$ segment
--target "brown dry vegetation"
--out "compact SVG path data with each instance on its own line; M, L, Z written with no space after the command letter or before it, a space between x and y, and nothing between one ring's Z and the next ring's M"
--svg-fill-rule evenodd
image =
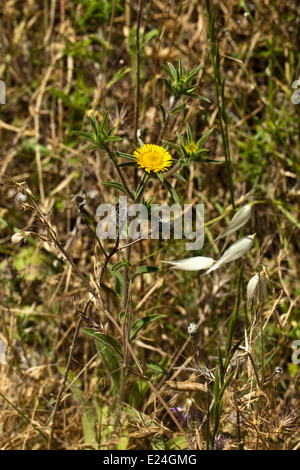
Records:
M92 301L84 311L92 293L53 240L57 239L88 280L97 280L105 259L77 207L74 196L85 193L88 223L95 228L97 207L104 202L114 203L119 191L102 185L105 181L117 180L116 169L103 150L88 150L89 143L72 134L72 130L91 131L88 110L95 110L100 122L109 107L109 127L116 126L116 134L124 139L112 147L132 155L134 148L134 116L136 95L136 65L135 32L139 2L46 0L42 2L9 0L3 4L0 22L0 79L6 83L6 104L0 105L0 170L2 186L0 216L0 339L6 343L6 365L0 365L0 446L2 450L43 449L176 449L194 445L204 449L208 441L206 425L200 426L207 409L207 393L211 400L216 391L211 383L207 392L196 388L208 382L194 372L174 368L208 364L212 370L217 366L218 347L225 354L228 329L239 294L238 317L232 344L242 339L246 325L253 364L247 359L236 372L225 391L216 446L234 449L297 449L299 445L299 365L292 363L292 342L300 338L299 315L299 193L299 105L292 103L292 82L300 78L299 19L294 1L210 2L215 14L216 35L221 59L220 73L225 80L225 96L235 208L251 203L253 211L244 233L257 233L254 247L241 263L227 265L206 278L197 273L176 273L164 270L136 277L130 289L132 304L130 322L154 313L166 315L141 330L130 345L142 364L148 364L149 376L156 393L138 376L131 356L125 373L114 372L115 356L101 355L94 339L82 330L89 326L106 333L122 344L120 333L106 315L107 311L118 324L123 301L116 294L116 281L107 268L103 276L101 303ZM223 244L209 245L230 220L233 213L216 97L215 74L211 61L204 1L143 1L140 29L140 99L138 128L145 143L156 142L162 126L158 102L168 108L170 94L161 81L166 75L159 63L183 61L184 66L193 69L202 61L204 65L197 77L197 92L209 99L210 103L186 98L187 107L172 118L165 137L176 141L176 132L184 133L187 121L197 139L214 126L214 130L205 144L210 158L223 162L219 165L192 163L181 172L187 181L171 179L182 203L205 204L205 243L200 255L218 257ZM160 261L186 257L183 240L148 240L132 246L130 273L140 266L161 267ZM258 311L250 309L246 301L246 286L252 274L264 270L268 288L266 303ZM193 419L183 433L172 420L161 399L170 407L189 407ZM156 194L155 203L172 202L158 179L146 187L145 201ZM17 230L31 230L39 235L12 246L11 237ZM122 169L131 188L142 174L129 167ZM191 322L199 324L195 345L186 330ZM119 251L109 260L112 265L123 259L126 251ZM264 384L258 382L271 376L276 366L283 370ZM112 84L119 70L125 74ZM117 381L125 381L120 392Z

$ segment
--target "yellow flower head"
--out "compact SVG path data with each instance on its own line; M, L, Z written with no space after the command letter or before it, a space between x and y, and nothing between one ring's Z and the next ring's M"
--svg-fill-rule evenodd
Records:
M166 149L160 146L151 144L146 144L141 147L137 148L134 152L134 156L136 159L137 163L140 168L144 168L146 172L150 173L150 171L156 172L161 172L167 170L171 166L172 162L172 158L170 154L166 150Z
M187 144L185 147L186 152L190 154L192 154L197 151L197 147L195 143L192 142L192 143Z

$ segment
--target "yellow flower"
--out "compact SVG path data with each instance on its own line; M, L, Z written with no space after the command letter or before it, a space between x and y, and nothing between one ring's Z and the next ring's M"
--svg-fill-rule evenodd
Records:
M187 144L185 147L186 152L190 154L192 154L197 151L197 147L195 143L192 142L192 143Z
M146 172L154 171L155 173L167 170L171 166L172 162L172 158L170 154L166 150L166 149L160 146L151 144L146 144L134 151L134 156L136 159L137 163L140 168L144 168Z

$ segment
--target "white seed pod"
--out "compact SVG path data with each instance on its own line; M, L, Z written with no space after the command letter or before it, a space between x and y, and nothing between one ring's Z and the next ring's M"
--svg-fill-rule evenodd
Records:
M11 239L11 243L14 245L16 245L22 241L23 240L25 240L26 242L27 238L31 235L31 232L29 231L24 231L22 232L18 232L13 235L12 235Z
M206 275L213 271L217 269L224 264L234 261L240 258L252 248L254 242L254 238L255 234L246 236L238 240L229 247L225 252L219 260L209 269L205 272L205 276Z
M171 269L187 271L197 271L210 268L213 265L214 261L212 258L206 257L196 256L198 257L194 257L186 259L174 261L161 261L164 263L170 264L172 265Z
M6 359L6 342L4 342L1 338L0 340L0 364L5 365L7 364Z
M222 249L222 251L223 251L236 231L243 226L244 226L249 219L251 214L251 207L250 205L246 205L236 212L231 221L228 227L219 235L218 236L215 241L217 241L221 238L226 237L225 243Z
M261 303L265 301L267 294L267 288L265 278L261 275L257 274L252 277L248 283L247 288L247 302L249 303L253 301L255 301Z

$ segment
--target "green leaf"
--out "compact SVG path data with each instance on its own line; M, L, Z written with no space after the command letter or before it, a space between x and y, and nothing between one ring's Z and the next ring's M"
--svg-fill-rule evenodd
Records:
M174 80L178 79L177 78L177 73L176 69L172 63L171 62L167 62L169 68L173 79Z
M159 271L159 268L151 266L142 266L138 268L137 269L134 275L133 274L132 279L133 281L136 276L148 273L153 273Z
M137 165L136 163L132 161L133 162L129 162L123 163L118 165L119 168L128 167L136 167Z
M207 101L205 102L211 103L210 100L205 97L202 96L197 94L189 93L185 92L187 93L182 93L190 97L196 98L200 100Z
M106 370L109 374L109 376L111 380L112 389L112 393L117 393L120 387L121 371L121 366L119 361L115 354L108 348L106 346L101 352L101 356L102 362Z
M214 388L214 392L215 404L218 404L219 400L220 389L219 388L219 378L218 369L216 369L215 374Z
M108 108L107 110L104 117L101 127L101 130L105 132L106 132L108 119L109 112Z
M166 449L163 437L161 436L156 436L151 439L151 444L152 450L164 450Z
M170 83L167 79L163 77L163 80L167 89L172 93L173 93L172 87Z
M173 174L173 175L182 181L186 183L188 183L188 181L180 174L176 172L174 173Z
M120 323L123 323L125 315L125 310L121 310L123 311L119 312L118 316Z
M187 449L188 445L186 438L183 436L178 436L180 437L173 438L169 440L165 443L165 446L166 450L172 450L176 451L179 450L183 450Z
M162 114L162 121L164 125L166 120L166 115L164 107L159 103L157 103L157 107L161 110Z
M123 357L123 352L119 343L114 338L107 334L107 335L101 333L91 328L83 328L82 331L94 339L101 347L105 346L106 347L112 352L114 353L116 357Z
M146 392L148 391L149 387L147 383L144 379L139 379L141 380L136 381L133 386L130 393L129 398L129 403L132 408L133 406L133 409L137 409L141 402Z
M93 113L91 113L89 117L90 117L91 124L93 128L94 132L96 136L99 134L100 130L98 122L95 117Z
M226 389L230 381L235 373L235 370L233 370L227 377L224 383L221 388L219 395L220 399L221 400Z
M220 347L218 345L218 361L220 373L220 379L222 385L224 381L225 370L224 366L223 359Z
M107 134L108 136L112 136L114 132L116 129L115 125L114 127L113 127L109 130Z
M114 269L109 268L115 279L115 291L120 300L124 299L123 298L124 292L124 281L122 275L117 271L112 270Z
M116 73L112 79L110 80L106 86L106 89L108 89L112 86L119 80L129 73L131 69L130 67L126 67L126 66L124 67L118 71Z
M163 69L164 69L167 74L171 79L172 81L174 78L171 70L169 70L167 66L161 63L162 64L160 64Z
M159 33L158 29L152 29L147 33L146 33L143 39L143 41L142 43L143 47L148 43L155 37L159 34Z
M193 139L191 129L188 123L187 122L186 126L188 141L190 143L194 142L193 141Z
M197 143L198 148L200 148L204 143L212 132L213 132L214 128L211 128L211 129L207 131L204 135Z
M147 372L151 372L153 374L159 375L159 376L167 374L167 371L160 365L152 361L148 360L147 361Z
M159 314L152 314L154 315L149 315L139 319L134 323L133 324L130 330L130 340L136 339L135 338L139 331L155 321L161 318L167 317L165 316L167 315Z
M73 131L70 133L77 135L78 135L85 138L84 139L89 141L93 143L95 143L95 138L93 134L91 133L80 131Z
M201 163L208 163L217 164L221 164L224 162L208 159L205 159L201 160Z
M113 265L112 266L109 262L107 266L111 270L111 272L115 272L119 270L122 267L128 266L128 260L124 258L122 258L122 260Z
M181 110L185 108L186 104L187 103L184 103L177 105L171 112L170 114L173 115L177 113Z
M99 144L95 145L91 145L86 148L90 150L91 149L99 149Z
M185 146L185 140L183 136L177 132L176 133L176 134L181 143L182 146Z
M192 88L186 89L185 93L189 94L193 92L197 88L196 84L195 86L190 87Z
M203 65L203 63L200 63L193 71L188 74L186 78L188 82L199 72Z
M176 150L181 153L181 147L174 143L169 141L163 141L164 144L170 146L170 147L175 149Z
M179 67L178 71L179 73L179 77L183 77L184 73L182 61L183 60L179 59Z
M106 139L108 144L108 142L121 141L122 139L122 138L118 136L113 136L109 137Z
M133 156L133 155L122 152L117 152L119 151L115 152L116 155L122 157L122 158L126 158L133 161L136 161L136 157Z
M160 173L156 173L156 175L161 182L164 183L164 178L162 174Z

